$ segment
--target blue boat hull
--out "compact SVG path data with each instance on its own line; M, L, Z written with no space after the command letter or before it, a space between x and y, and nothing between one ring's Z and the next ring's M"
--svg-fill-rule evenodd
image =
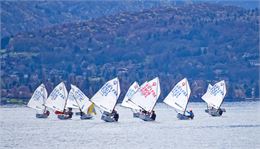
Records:
M178 119L181 120L189 120L194 118L189 116L188 116L178 113L177 116Z
M36 118L48 118L48 115L44 114L36 114Z
M140 114L139 112L135 112L137 113L133 113L133 117L135 118L139 118Z
M81 120L92 119L93 117L93 116L89 114L85 114L80 117Z
M211 109L206 109L205 112L212 116L217 117L222 116L223 112L227 112L226 111L225 109L217 109L213 108Z
M72 119L67 115L61 114L63 115L58 115L57 117L59 118L57 119L64 120Z
M151 116L143 113L139 113L139 118L145 121L155 121L155 119L151 119L153 118L149 117Z

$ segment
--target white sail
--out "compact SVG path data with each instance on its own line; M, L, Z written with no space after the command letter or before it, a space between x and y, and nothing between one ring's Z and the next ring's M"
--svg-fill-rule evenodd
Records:
M209 96L209 92L213 86L211 84L208 85L206 93L202 97L203 100L206 101L208 99L204 97L206 97ZM204 99L203 99L204 98ZM205 100L204 99L205 99Z
M74 87L73 89L71 84L71 88L69 92L67 101L66 106L66 108L71 108L78 109L79 107L74 96L74 91L75 93Z
M41 84L34 92L32 96L27 105L29 107L37 110L41 110L41 111L45 109L45 106L44 105L48 95L47 91L44 85L45 84Z
M207 93L213 86L211 84L209 84L207 89Z
M157 77L152 80L143 84L138 90L132 97L130 100L131 101L138 106L142 108L147 111L151 112L152 111L161 92L160 87L160 85L159 78Z
M119 78L115 78L109 81L104 85L102 87L91 99L92 102L97 106L103 110L110 113L112 112L114 108L121 91L120 90L120 83L118 79Z
M217 109L220 107L226 94L226 88L225 81L223 80L217 83L213 86L209 88L209 86L207 91L202 97L202 98L208 105L209 106L213 107Z
M121 104L121 106L129 108L136 110L142 109L130 101L129 100L137 91L139 88L139 84L136 82L134 82L129 88Z
M184 79L177 83L172 90L167 96L164 100L165 103L172 107L176 109L177 112L185 114L183 113L185 113L189 98L191 92L189 84L187 79L185 77Z
M84 112L86 112L87 111L89 107L92 103L89 99L80 89L73 85L71 85L71 90L73 91L73 95L75 102L80 110Z
M66 102L68 94L65 84L62 81L60 84L55 87L47 99L45 105L50 108L56 111L63 111L65 107Z

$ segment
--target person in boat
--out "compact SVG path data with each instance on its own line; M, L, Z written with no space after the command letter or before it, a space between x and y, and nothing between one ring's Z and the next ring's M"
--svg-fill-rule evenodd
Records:
M85 114L85 113L81 111L80 112L80 116L86 115Z
M188 111L189 115L188 118L189 116L192 120L194 118L194 114L191 108L189 112Z
M112 113L112 115L116 122L117 120L118 122L119 116L119 115L117 111L115 110L113 110Z
M149 113L145 110L142 110L141 112L146 115L147 114Z
M219 108L217 111L220 115L224 114L222 113L225 112L225 109L223 109Z
M155 111L152 111L151 115L151 119L154 120L156 119L156 116Z
M51 113L47 110L45 111L41 114L36 114L36 117L39 118L47 118L50 114Z
M50 115L50 111L46 110L43 114L47 116L48 117Z
M219 109L219 114L222 115L223 113L223 111L220 107Z
M72 113L72 108L68 108L68 111L65 111L64 114L67 119L68 119L72 118L73 112Z

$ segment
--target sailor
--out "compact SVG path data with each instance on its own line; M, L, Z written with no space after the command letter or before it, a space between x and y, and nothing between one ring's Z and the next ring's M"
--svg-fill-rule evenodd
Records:
M116 122L117 120L118 122L119 116L119 115L116 110L113 110L112 114Z
M192 120L194 118L194 114L191 108L190 111L188 112L189 114L189 116Z
M156 118L156 116L155 111L152 111L151 118L153 120L157 119Z
M220 108L219 107L218 111L221 116L223 114L223 110Z
M80 116L86 115L85 114L85 113L81 111L80 112Z
M146 115L148 112L146 110L142 110L142 113Z
M72 108L68 108L68 110L69 111L65 112L66 117L68 118L72 118L73 112L72 113Z
M50 114L50 113L47 109L43 114L47 116L47 118Z

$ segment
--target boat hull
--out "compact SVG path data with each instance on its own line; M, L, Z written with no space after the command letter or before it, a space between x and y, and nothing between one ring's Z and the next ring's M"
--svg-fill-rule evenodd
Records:
M81 120L92 119L93 117L93 116L89 114L85 114L81 116L80 117Z
M117 119L118 120L115 119L113 114L111 113L109 113L105 111L102 113L101 120L104 120L106 122L116 122L119 120Z
M111 115L107 115L103 114L102 113L101 120L104 120L106 122L116 122L116 121Z
M135 118L139 118L140 114L139 112L135 112L137 113L133 113L133 117Z
M67 120L72 118L67 115L61 114L63 115L58 115L58 117L57 115L58 119L63 120Z
M222 108L218 109L213 108L211 109L206 109L205 112L212 116L217 117L222 116L223 112L227 112L226 111L225 109L220 109Z
M178 113L177 116L178 119L181 120L192 120L194 118L194 114L193 116L189 116L182 114Z
M143 113L139 113L139 118L145 121L155 121L155 119L151 119L153 118L149 117L151 116Z
M36 117L37 118L48 118L48 115L44 114L38 114L37 112Z

